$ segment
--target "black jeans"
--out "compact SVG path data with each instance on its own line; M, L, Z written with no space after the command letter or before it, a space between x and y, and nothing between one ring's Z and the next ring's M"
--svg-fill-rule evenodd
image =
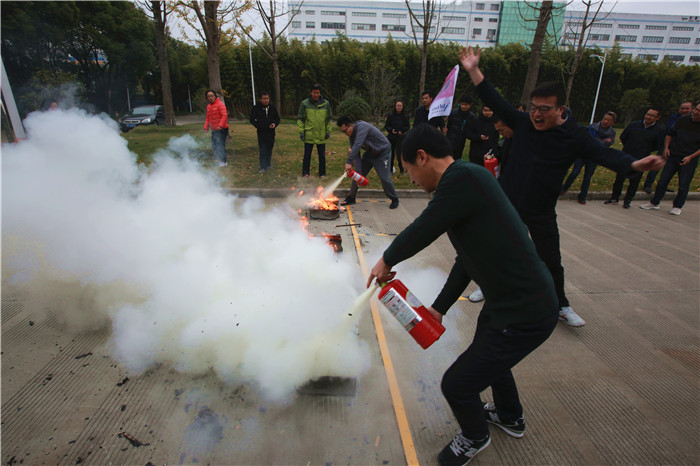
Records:
M687 198L691 182L693 178L698 165L698 157L692 159L688 164L681 166L682 157L676 156L669 156L662 171L653 197L651 203L657 206L663 198L670 181L677 171L678 172L679 186L678 191L673 200L673 207L678 208L682 208Z
M624 200L627 204L633 199L638 189L643 173L634 171L629 177L629 183ZM627 177L618 173L613 185L611 199L619 200L624 182Z
M263 170L271 167L271 157L274 144L275 140L275 133L258 133L259 153L259 157L260 169Z
M508 326L504 329L498 329L490 324L489 317L482 312L479 318L472 343L447 370L443 377L441 389L457 420L464 436L470 439L480 439L489 434L488 426L483 412L483 403L479 394L490 386L500 419L505 422L516 420L523 415L516 384L511 371L514 366L543 343L551 334L557 323L557 310L553 309L550 317L535 323Z
M538 254L552 275L560 307L570 306L564 290L564 270L561 264L560 239L556 217L556 213L551 213L534 216L520 216L527 227Z
M404 171L401 156L401 148L405 135L392 135L388 138L391 144L391 161L390 165L393 169L394 165L394 160L396 160L398 164L399 169L401 173Z
M302 176L310 175L310 169L311 157L313 149L314 144L306 143L304 145L304 151L302 172ZM326 172L325 145L325 142L324 144L316 144L319 160L319 176L325 176Z

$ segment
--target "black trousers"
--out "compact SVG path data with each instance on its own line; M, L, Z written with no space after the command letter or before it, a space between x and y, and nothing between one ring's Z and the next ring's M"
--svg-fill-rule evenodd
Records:
M643 173L634 171L629 177L629 184L625 195L624 202L630 202L634 198L638 189ZM618 173L614 182L612 190L611 199L619 200L624 182L627 177Z
M564 290L564 270L561 264L560 239L556 217L556 213L551 213L533 216L521 215L523 221L527 227L538 254L552 275L560 307L570 306Z
M489 433L488 426L483 413L483 403L479 394L490 386L500 419L506 422L515 420L524 414L511 369L546 340L555 328L557 321L557 310L553 309L550 317L536 323L507 326L504 330L494 327L489 321L489 316L482 313L479 317L473 341L444 374L441 389L458 422L464 436L470 439L482 439Z

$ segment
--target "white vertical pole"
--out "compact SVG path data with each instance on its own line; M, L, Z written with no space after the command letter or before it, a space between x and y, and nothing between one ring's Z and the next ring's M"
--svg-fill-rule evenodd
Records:
M0 85L1 93L5 100L7 110L16 140L22 139L26 139L26 134L22 124L21 120L14 98L10 83L1 56L0 58L1 72Z
M593 124L596 107L602 80L606 60L607 50L602 58L602 64L599 80L595 97L593 109L590 121L589 126ZM600 59L601 57L597 55L593 55Z
M256 101L255 87L254 84L253 68L252 55L251 41L249 39L249 52L250 62L251 78L251 82L253 98L253 105L255 105Z
M190 85L188 83L188 97L190 113L192 113L192 105L190 89Z
M129 89L127 85L126 91L127 95L127 100L129 113L131 111L130 96Z

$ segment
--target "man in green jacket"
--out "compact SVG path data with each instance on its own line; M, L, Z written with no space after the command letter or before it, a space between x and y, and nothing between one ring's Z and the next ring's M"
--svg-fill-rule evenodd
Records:
M307 177L310 175L310 166L311 156L314 144L316 145L319 158L319 176L323 178L326 174L325 159L325 140L329 139L332 128L332 112L330 103L321 96L321 89L319 84L314 84L310 89L310 97L302 101L298 113L298 119L297 123L300 134L300 138L304 143L304 154L302 172L302 176Z
M394 239L370 273L367 286L375 280L383 284L395 277L392 267L420 252L445 232L456 251L457 257L444 286L428 311L439 322L464 291L472 278L480 284L486 300L478 319L472 343L447 370L443 377L441 387L461 430L437 457L440 465L464 465L490 444L488 422L516 438L524 436L525 423L516 385L511 369L546 340L555 328L558 317L558 302L552 277L537 253L526 227L494 177L483 167L453 158L450 143L438 129L424 123L413 128L404 139L402 155L404 168L408 171L411 181L433 196L424 211ZM491 386L494 403L483 403L479 394Z

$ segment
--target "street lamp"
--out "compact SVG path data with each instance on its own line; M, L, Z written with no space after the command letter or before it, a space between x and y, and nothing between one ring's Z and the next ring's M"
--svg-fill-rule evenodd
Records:
M599 80L596 92L593 109L590 121L589 126L593 124L596 107L603 75L607 54L607 50L602 57L598 55L593 54L588 57L592 58L595 57L599 59L602 63Z

